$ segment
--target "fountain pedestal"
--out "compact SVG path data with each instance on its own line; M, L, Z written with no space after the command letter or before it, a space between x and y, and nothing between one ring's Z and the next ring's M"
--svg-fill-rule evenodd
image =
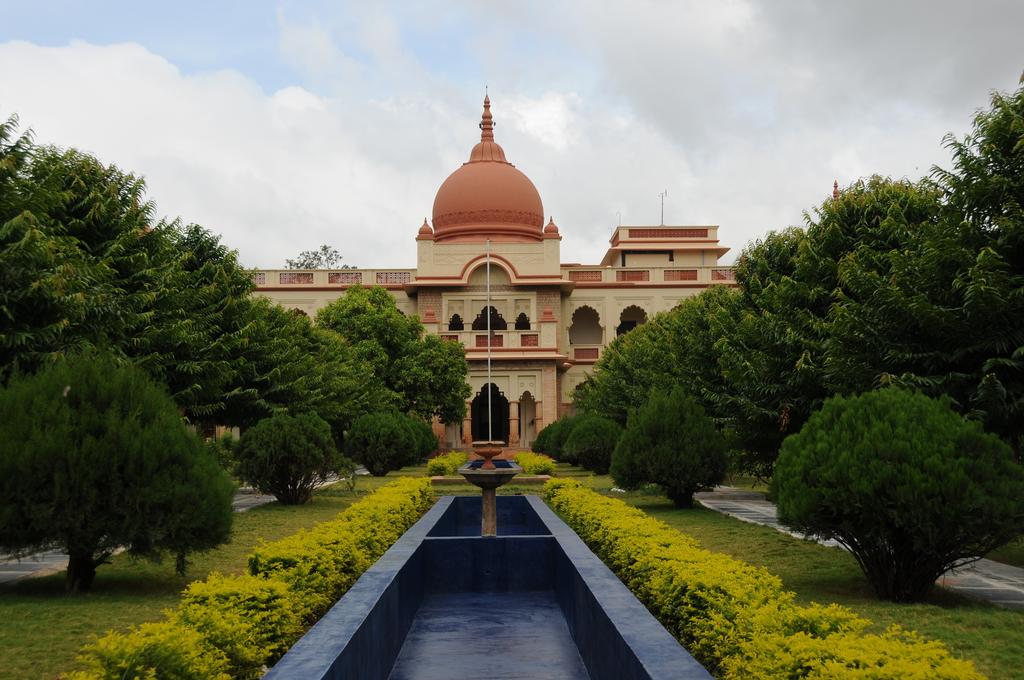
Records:
M501 449L497 445L504 442L474 442L474 452L484 459L466 463L458 471L467 481L481 489L482 504L481 523L481 536L497 536L496 505L496 489L510 481L517 474L523 471L521 467L509 461L499 461L495 463L492 459L501 453Z

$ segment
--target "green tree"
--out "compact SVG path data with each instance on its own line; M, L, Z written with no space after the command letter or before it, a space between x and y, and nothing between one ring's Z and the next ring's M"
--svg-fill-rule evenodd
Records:
M457 422L465 416L465 401L471 393L465 379L469 368L460 344L443 341L434 336L423 337L424 329L417 316L407 317L398 309L394 298L381 287L368 288L353 286L343 296L320 310L316 319L318 326L336 332L348 342L358 358L365 362L371 370L370 379L395 395L399 410L428 418L436 415L444 422Z
M566 438L563 447L565 457L574 460L581 466L599 475L608 474L612 453L622 432L622 428L616 421L596 415L583 415L576 418L570 433Z
M406 416L393 412L378 412L364 415L355 420L346 439L346 452L349 457L365 466L373 476L383 476L406 465L412 464L418 460L418 446L416 438Z
M938 577L955 566L966 564L1024 532L1024 469L1012 460L1010 448L996 436L983 432L979 423L966 421L946 401L891 387L851 397L834 397L809 419L804 428L784 441L773 482L781 522L805 534L838 541L851 551L879 596L897 601L917 601L926 595Z
M197 437L187 429L168 393L134 365L120 364L110 356L73 358L53 364L33 376L15 376L0 392L0 549L22 555L57 546L68 554L67 587L71 593L90 589L97 566L105 563L117 548L124 547L131 554L157 558L166 553L176 555L179 571L184 569L187 552L208 549L226 540L231 527L233 484Z
M286 259L286 265L288 269L352 269L351 265L341 264L343 258L338 250L331 246L324 244L317 249L300 252L296 259Z
M720 483L724 477L727 463L725 439L701 406L679 387L670 392L652 391L646 402L630 415L627 425L612 455L611 474L616 483L626 489L634 489L646 482L660 485L676 507L692 508L694 492Z
M262 493L272 494L280 502L287 505L303 504L311 500L313 490L339 469L341 461L328 424L315 414L308 413L292 416L282 412L258 422L244 433L235 451L240 477Z

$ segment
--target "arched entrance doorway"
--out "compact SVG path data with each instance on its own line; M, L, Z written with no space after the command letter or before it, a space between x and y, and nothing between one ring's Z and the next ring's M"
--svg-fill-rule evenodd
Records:
M520 415L519 419L520 435L520 446L526 449L530 448L536 435L535 423L536 417L536 403L534 398L528 390L520 397Z
M488 441L488 423L492 423L490 436L493 441L508 442L510 409L508 400L495 385L492 383L485 386L473 400L471 406L472 430L473 441ZM488 412L488 393L490 393L491 408Z

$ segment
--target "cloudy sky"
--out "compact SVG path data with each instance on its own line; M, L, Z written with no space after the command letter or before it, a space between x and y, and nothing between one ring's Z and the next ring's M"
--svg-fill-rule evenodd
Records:
M719 224L731 258L751 239L794 223L830 193L833 178L844 184L873 173L916 178L949 161L940 141L947 131L962 135L992 90L1014 90L1024 66L1024 2L899 0L836 3L789 0L674 2L273 2L259 0L153 2L0 1L0 118L17 113L39 142L77 147L145 177L160 214L200 223L222 235L249 267L274 267L301 250L332 243L353 266L415 266L415 234L442 180L464 161L476 140L484 85L490 88L498 142L540 190L546 212L561 226L563 261L597 262L615 224L658 224L660 191L667 190L666 224Z

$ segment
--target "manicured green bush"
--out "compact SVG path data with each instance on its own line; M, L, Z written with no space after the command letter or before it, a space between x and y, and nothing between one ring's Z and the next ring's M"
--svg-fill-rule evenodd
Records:
M699 547L696 541L620 500L603 496L571 480L551 480L544 488L548 502L661 622L714 676L728 680L790 680L794 678L875 678L883 680L984 680L971 663L953 658L941 643L925 641L894 626L880 635L864 633L870 622L837 605L797 605L794 594L783 590L781 581L764 569Z
M318 416L312 413L293 415L281 413L262 420L245 431L236 449L239 477L263 493L272 494L283 504L302 504L312 499L312 490L339 469L340 459L332 437L330 426Z
M600 475L607 474L611 463L612 454L622 433L622 427L613 420L596 415L587 414L575 418L571 430L562 447L563 457L574 461L579 465Z
M419 417L410 415L406 419L416 444L414 458L409 464L417 464L428 458L438 450L438 441L430 424Z
M0 392L0 551L21 555L58 546L68 554L67 587L72 592L90 589L97 567L123 546L131 554L156 558L168 553L176 556L179 570L184 570L187 551L208 549L228 539L234 485L196 435L188 430L170 396L139 369L102 355L77 357L62 361L30 377L15 377Z
M467 462L468 458L466 453L457 451L453 451L433 458L428 461L427 470L427 476L449 476L457 474L459 468Z
M566 440L570 434L576 420L576 416L564 416L542 429L532 445L534 451L548 455L560 461L575 464L577 462L566 457L563 448Z
M541 475L550 475L554 474L555 468L555 463L553 459L545 455L524 451L515 455L514 461L521 466L526 474Z
M678 388L668 393L657 391L651 393L646 403L629 416L627 426L614 451L611 466L612 477L619 486L628 489L636 489L644 482L659 484L677 507L692 507L693 493L702 488L712 487L724 478L727 463L726 442L702 407Z
M373 476L384 476L390 471L416 462L418 447L407 417L401 414L390 412L378 412L364 415L356 419L346 437L346 451L348 456L365 466Z
M879 597L896 601L916 601L925 596L939 576L956 565L985 554L1024 532L1024 468L1012 460L1011 449L995 435L986 434L978 423L967 421L951 409L947 402L900 389L890 388L851 397L833 397L795 434L785 440L773 480L781 522L803 533L840 542L853 553Z

